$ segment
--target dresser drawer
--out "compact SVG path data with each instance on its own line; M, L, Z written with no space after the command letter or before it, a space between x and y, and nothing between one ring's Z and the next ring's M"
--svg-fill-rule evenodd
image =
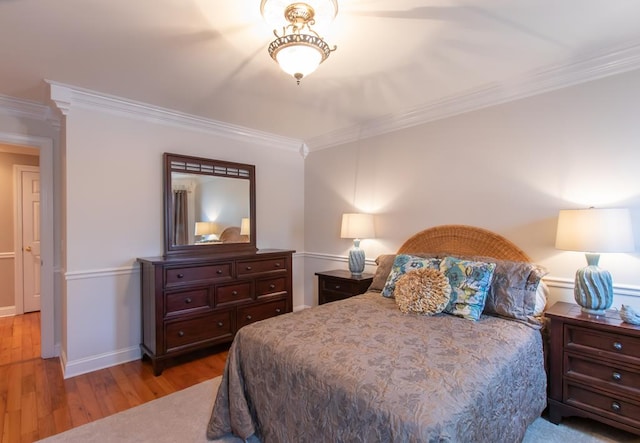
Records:
M196 318L187 320L168 322L165 325L165 342L166 352L173 351L193 345L202 344L203 342L232 337L233 333L232 322L232 311L230 311L219 312Z
M600 392L593 391L587 388L569 383L565 385L564 403L566 403L611 419L623 422L632 426L637 426L638 420L640 420L640 405L634 402L625 400Z
M210 304L208 287L193 290L170 293L165 294L165 315L168 316L188 312L192 312L200 310L207 310L211 308Z
M230 278L232 274L232 262L223 263L212 265L166 268L165 273L165 286L168 287L198 282L211 282L226 278Z
M237 319L239 328L255 322L276 316L286 312L286 300L276 300L271 302L261 303L261 304L238 309L238 314Z
M228 285L220 285L216 287L215 300L216 306L232 303L235 303L252 299L251 288L251 282L242 282Z
M640 373L636 370L621 367L614 364L595 361L587 357L565 353L565 374L584 383L595 386L597 385L609 390L632 396L640 396Z
M277 257L268 259L256 260L238 261L237 272L238 276L244 276L268 272L284 272L287 270L286 263L286 257Z
M569 350L579 350L605 356L610 359L630 362L634 364L640 364L640 337L634 337L625 335L606 332L595 329L589 329L571 325L565 325L565 347Z
M286 291L287 285L287 281L285 277L279 277L277 278L265 279L256 281L256 293L257 297L266 296L280 293Z

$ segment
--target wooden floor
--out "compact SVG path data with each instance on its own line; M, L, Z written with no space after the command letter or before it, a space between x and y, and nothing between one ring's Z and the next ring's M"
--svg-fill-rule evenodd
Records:
M0 443L32 442L127 409L169 394L222 374L227 354L225 349L165 369L161 376L154 377L149 361L135 361L63 380L59 358L45 359L40 358L40 313L30 313L24 315L0 318Z

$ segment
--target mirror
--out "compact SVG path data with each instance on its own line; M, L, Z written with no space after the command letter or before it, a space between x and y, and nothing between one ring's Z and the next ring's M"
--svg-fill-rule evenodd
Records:
M231 162L164 153L164 161L165 255L170 256L182 256L192 254L208 254L230 252L247 252L256 251L255 189L255 166Z

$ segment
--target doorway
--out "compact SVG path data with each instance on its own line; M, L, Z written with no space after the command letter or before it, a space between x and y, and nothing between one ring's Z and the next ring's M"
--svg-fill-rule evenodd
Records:
M40 298L41 340L41 357L47 358L59 355L59 349L56 349L56 344L54 310L54 226L53 161L53 141L49 138L11 133L0 132L0 144L12 145L19 149L38 151L40 167L39 186L40 201L38 205L38 216L40 256L39 276L34 277L39 287ZM21 242L14 242L15 250Z

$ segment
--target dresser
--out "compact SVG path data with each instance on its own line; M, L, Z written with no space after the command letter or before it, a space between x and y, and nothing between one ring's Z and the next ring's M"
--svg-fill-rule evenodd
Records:
M549 330L550 339L549 358L549 417L552 422L557 424L566 416L580 416L590 418L633 433L640 434L640 327L622 322L616 311L609 311L603 316L594 316L582 313L579 306L574 304L559 302L546 312L546 317L550 319Z
M159 375L171 359L177 356L219 344L231 342L240 328L251 323L292 311L292 250L260 250L256 252L247 253L175 258L155 257L137 259L141 267L142 314L142 353L151 359L154 375Z
M334 301L345 299L365 292L371 284L373 278L373 274L364 273L360 275L353 275L350 271L342 270L331 270L329 271L318 272L315 274L318 278L318 303L319 305Z

